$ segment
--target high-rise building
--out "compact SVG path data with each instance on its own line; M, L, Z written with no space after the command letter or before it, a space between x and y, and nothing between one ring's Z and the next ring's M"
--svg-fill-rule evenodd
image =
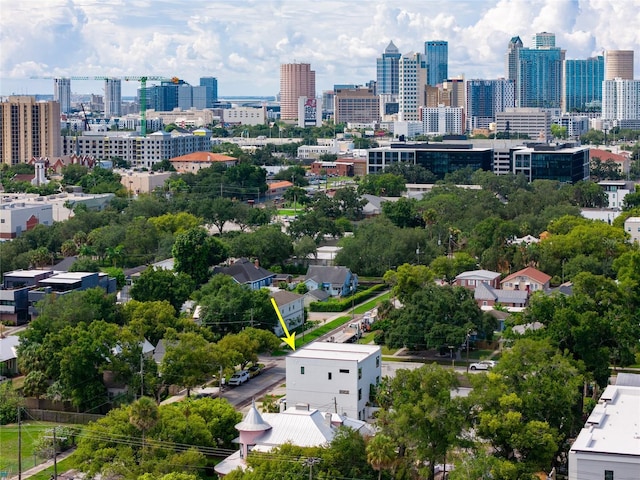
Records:
M121 95L121 79L111 78L105 79L105 88L104 105L105 117L118 117L122 114L121 109L122 98Z
M464 133L464 109L461 107L449 107L441 106L439 107L424 107L421 109L423 129L424 134L450 134L456 135Z
M505 71L506 79L514 81L514 84L517 80L518 62L518 53L519 49L523 48L523 43L519 36L515 36L510 39L508 46L507 52L505 56Z
M281 64L280 69L280 108L282 120L296 120L298 117L298 99L301 97L315 98L315 71L311 70L310 64L304 63L295 63L291 64Z
M448 78L448 41L437 40L435 41L425 41L425 50L426 62L428 70L428 77L427 81L428 85L434 86L442 82Z
M519 107L550 108L560 108L562 101L562 91L563 87L562 76L562 66L564 58L564 52L559 48L546 46L542 48L521 48L517 49L516 102Z
M26 162L35 157L52 157L61 155L60 118L60 105L58 101L37 102L35 96L9 96L7 101L0 102L0 123L1 127L0 144L0 162L10 165Z
M412 52L401 56L399 63L399 121L420 121L419 108L425 105L426 98L427 72L427 67L423 54Z
M193 88L201 89L200 93L196 93L196 98L204 98L202 87L193 87L183 80L175 81L162 81L160 85L146 87L146 103L147 109L152 109L158 111L171 111L176 108L187 109L194 107L193 98ZM197 108L203 108L201 104L205 100L201 100ZM141 89L138 89L138 97L140 99Z
M381 57L377 58L377 94L387 94L398 95L399 87L399 62L401 55L398 49L391 40Z
M507 79L484 80L480 79L472 79L467 81L466 86L466 107L467 129L472 132L475 129L488 129L490 124L495 122L496 114L502 112L506 109L515 107L515 81Z
M60 113L69 113L71 109L71 82L70 78L54 78L54 101L59 102L60 106Z
M602 116L603 120L640 120L640 80L628 80L617 78L613 80L605 80L603 83L602 106Z
M564 112L579 112L599 110L601 105L602 97L602 82L604 79L604 56L598 56L582 60L565 60L563 64L563 100L562 104Z
M533 47L536 49L540 49L555 48L555 34L547 32L541 32L533 35Z
M613 80L617 78L625 80L634 80L634 50L607 50L605 53L605 80Z
M380 119L380 103L379 99L374 93L372 88L362 87L352 89L340 89L336 90L335 99L335 124L348 122L361 123L367 123L378 122Z
M200 77L200 87L206 87L206 95L205 108L213 108L214 104L218 101L218 83L216 77Z

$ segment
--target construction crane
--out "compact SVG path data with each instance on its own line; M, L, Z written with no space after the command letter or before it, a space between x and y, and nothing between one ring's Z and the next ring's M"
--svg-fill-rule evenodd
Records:
M31 79L44 79L67 78L71 80L86 81L98 81L115 80L136 81L140 82L140 105L141 127L141 136L146 137L146 111L147 107L146 102L146 81L153 81L170 82L176 84L180 81L178 77L148 76L65 76L32 76Z

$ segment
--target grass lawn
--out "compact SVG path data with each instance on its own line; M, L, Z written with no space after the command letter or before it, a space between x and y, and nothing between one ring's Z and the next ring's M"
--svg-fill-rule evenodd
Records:
M317 328L310 332L300 336L296 336L295 343L297 349L317 339L323 335L328 333L332 330L341 326L351 320L351 316L342 316ZM274 356L284 355L290 352L289 346L282 350L277 350L273 352Z
M387 292L382 295L357 306L355 309L355 314L363 314L372 309L376 307L381 301L388 300L391 296L391 292Z
M67 471L71 469L75 468L73 457L73 454L71 456L61 461L57 461L57 471L58 475ZM52 466L30 477L29 476L30 480L48 480L52 477L53 473L53 466Z
M11 424L0 426L0 471L5 471L9 472L9 477L16 473L18 468L18 428L17 424ZM38 457L34 462L33 448L40 438L44 434L56 424L45 422L28 422L22 424L22 465L23 471L45 460Z

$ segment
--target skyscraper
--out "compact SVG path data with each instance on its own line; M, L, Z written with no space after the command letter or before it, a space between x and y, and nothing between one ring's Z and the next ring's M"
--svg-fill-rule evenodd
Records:
M7 101L0 102L0 122L3 126L0 139L0 163L11 165L27 162L33 157L56 156L61 155L60 118L60 104L56 101L39 102L32 96L9 96Z
M216 77L200 77L200 86L206 87L206 108L213 108L214 104L218 101L218 83Z
M60 113L69 113L71 109L71 80L68 78L54 78L54 101L60 102Z
M310 64L302 63L295 63L291 64L281 64L280 71L280 94L281 120L296 120L298 117L298 101L299 97L315 98L315 71L311 70Z
M533 48L538 49L555 48L555 34L547 32L540 32L542 33L537 33L533 35Z
M518 53L519 49L523 48L523 43L519 36L516 36L511 38L509 42L507 52L505 56L505 71L506 79L509 80L517 81L518 61Z
M377 94L387 94L398 95L399 89L399 62L401 55L398 49L391 40L381 57L377 58Z
M425 50L426 62L428 70L428 77L427 81L428 85L434 86L442 82L448 78L448 41L437 40L435 41L425 41Z
M425 105L426 96L427 72L427 67L423 54L411 52L402 56L399 62L399 121L420 121L419 108Z
M546 32L534 35L534 41L541 48L520 48L514 49L517 53L516 92L516 102L519 107L556 108L561 108L563 87L562 76L562 69L564 57L564 51L555 46L555 35Z
M470 132L476 129L487 129L490 123L495 122L497 113L503 112L507 108L513 108L515 105L515 81L507 79L486 80L478 79L472 79L467 81L467 102L466 106L467 128Z
M569 112L576 111L580 112L599 109L602 99L602 82L604 79L604 56L598 56L582 60L565 60L563 64L563 112Z
M603 83L602 106L602 118L605 120L640 120L640 80L625 80L617 77L615 80L605 80Z
M105 92L104 103L105 117L117 117L121 115L121 105L122 101L121 92L121 79L111 78L105 79Z
M634 50L607 50L605 53L605 80L613 80L616 78L620 78L626 80L634 80Z

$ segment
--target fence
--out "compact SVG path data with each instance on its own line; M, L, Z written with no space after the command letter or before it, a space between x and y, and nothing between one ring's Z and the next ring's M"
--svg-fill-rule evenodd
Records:
M104 417L104 415L84 413L36 409L25 409L28 417L36 420L56 423L79 424L86 424L93 421L96 421Z

